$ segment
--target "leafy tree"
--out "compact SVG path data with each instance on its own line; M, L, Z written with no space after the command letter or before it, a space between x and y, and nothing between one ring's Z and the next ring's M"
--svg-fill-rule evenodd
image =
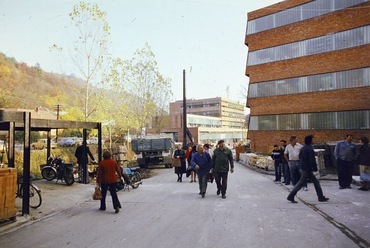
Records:
M11 98L13 95L13 93L9 90L5 88L0 88L0 108L7 108L11 107Z
M31 132L30 135L30 143L35 142L39 139L40 139L41 136L39 132ZM24 142L24 132L22 131L16 131L15 134L15 141L22 142Z
M138 49L134 54L134 56L131 60L126 62L126 69L127 69L125 77L127 81L126 85L126 90L131 97L130 100L130 114L136 121L140 130L146 129L154 116L157 116L158 120L162 119L168 111L168 104L172 93L170 84L170 80L163 77L158 70L157 63L155 59L155 55L151 49L150 45L147 42L142 49ZM161 121L156 123L162 123Z
M64 129L62 132L61 136L66 137L82 137L82 131L74 129Z

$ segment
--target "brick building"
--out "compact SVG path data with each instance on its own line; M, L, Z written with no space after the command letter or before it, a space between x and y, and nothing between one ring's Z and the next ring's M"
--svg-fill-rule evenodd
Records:
M280 139L288 139L292 135L296 135L301 143L306 135L314 134L316 143L324 143L330 141L337 141L343 139L346 133L352 133L356 142L361 135L370 136L370 2L366 0L288 0L248 13L245 43L248 47L246 74L250 79L247 102L251 114L249 124L248 137L251 141L252 151L265 153L271 145L278 143Z

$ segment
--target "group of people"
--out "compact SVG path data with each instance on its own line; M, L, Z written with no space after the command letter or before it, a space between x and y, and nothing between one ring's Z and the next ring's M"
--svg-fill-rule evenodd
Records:
M292 184L292 190L286 199L293 203L297 203L294 198L298 191L303 188L307 192L307 180L309 179L314 185L316 193L320 202L328 201L330 199L324 196L319 181L312 172L318 171L314 150L312 146L314 137L313 135L307 135L304 140L304 146L299 143L296 136L290 136L290 144L286 145L286 140L281 140L281 146L275 145L271 155L274 161L275 173L275 182L280 182L283 173L285 186ZM334 155L336 159L339 185L339 189L351 188L352 178L355 162L359 163L360 171L360 178L362 181L362 186L358 189L365 191L370 190L370 152L369 141L367 137L361 137L360 142L361 146L358 152L355 145L352 141L354 136L348 133L344 140L337 143L334 151Z
M199 145L189 145L186 151L183 150L181 144L177 146L173 156L181 161L181 167L175 167L175 172L178 177L177 181L181 183L183 174L190 173L190 182L197 182L198 177L199 189L199 193L204 199L207 189L207 184L210 177L214 177L217 186L217 190L216 194L221 196L224 200L226 196L228 172L234 173L234 166L232 152L225 144L224 140L219 140L215 149L211 151L209 144Z
M297 184L301 176L300 168L299 164L300 160L299 155L303 145L300 144L296 136L290 136L290 142L287 146L287 140L280 140L280 146L276 145L275 144L271 156L274 161L275 173L275 182L280 182L283 175L285 181L281 182L289 186L292 182L293 188ZM303 188L306 192L308 190L306 182L303 186Z
M179 144L173 156L181 161L181 166L175 168L175 172L178 176L178 182L182 182L182 175L191 170L191 178L190 182L195 182L198 176L199 189L199 193L204 199L207 189L207 185L210 172L214 178L217 186L217 190L216 194L225 199L226 195L228 176L228 172L234 173L234 166L232 153L230 149L225 146L224 140L221 140L217 143L217 147L211 152L208 144L202 145L192 146L185 152ZM281 168L283 172L284 182L287 186L292 182L293 188L286 199L293 203L297 203L294 197L301 188L307 189L307 180L309 179L314 185L319 202L324 202L330 200L323 193L319 180L315 176L313 172L318 171L314 150L312 146L314 137L313 135L309 135L304 138L304 145L299 144L296 136L290 136L290 144L286 145L286 140L281 140L281 146L275 145L272 153L272 157L275 162L275 181L281 181ZM339 189L344 189L351 188L353 170L355 162L359 163L360 171L360 178L362 181L362 186L358 189L365 191L370 190L370 152L369 141L367 137L360 137L360 143L361 147L357 151L352 134L347 134L344 140L337 143L334 152L337 164ZM111 195L114 209L117 214L121 206L116 193L117 174L123 181L123 175L116 161L112 159L109 151L103 152L103 160L99 163L97 180L102 192L102 197L99 210L106 210L105 199L108 189ZM87 161L86 155L76 152L76 157Z

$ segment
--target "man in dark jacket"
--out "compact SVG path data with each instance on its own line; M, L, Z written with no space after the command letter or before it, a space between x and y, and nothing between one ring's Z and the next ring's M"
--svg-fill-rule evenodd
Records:
M234 169L233 158L231 150L224 145L224 140L220 140L218 143L213 155L213 163L214 169L213 171L215 179L217 186L217 195L222 194L222 198L224 199L226 198L227 182L229 167L229 163L230 165L230 172L233 173Z
M88 156L90 157L93 163L96 163L94 157L86 143L81 144L83 145L78 146L75 152L75 156L77 159L78 166L81 177L84 177L82 176L85 172L83 171L86 169L87 171L88 160Z
M313 182L317 196L318 196L318 201L323 202L330 200L324 196L318 179L314 176L313 172L318 170L316 161L315 157L315 153L311 145L313 142L313 135L309 135L305 137L305 145L301 150L299 154L299 163L301 171L301 175L300 179L288 196L287 199L293 203L297 203L294 198L298 191L301 189L305 182L309 179Z
M281 174L282 160L285 159L283 153L284 155L284 150L283 150L276 144L275 143L274 148L271 153L271 158L272 158L274 162L275 172L275 182L280 182L281 178Z

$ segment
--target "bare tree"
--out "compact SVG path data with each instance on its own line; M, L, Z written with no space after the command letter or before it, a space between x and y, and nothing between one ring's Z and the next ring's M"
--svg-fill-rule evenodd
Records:
M74 5L73 11L69 15L76 30L75 35L76 35L73 50L71 55L73 63L78 70L85 84L83 98L84 103L83 112L85 121L89 118L91 114L95 112L98 105L101 100L96 92L91 90L92 85L98 86L97 85L102 82L102 77L104 73L105 62L108 57L108 51L107 47L108 43L108 38L110 34L110 27L106 19L106 13L100 10L97 4L93 4L81 2L78 4Z

